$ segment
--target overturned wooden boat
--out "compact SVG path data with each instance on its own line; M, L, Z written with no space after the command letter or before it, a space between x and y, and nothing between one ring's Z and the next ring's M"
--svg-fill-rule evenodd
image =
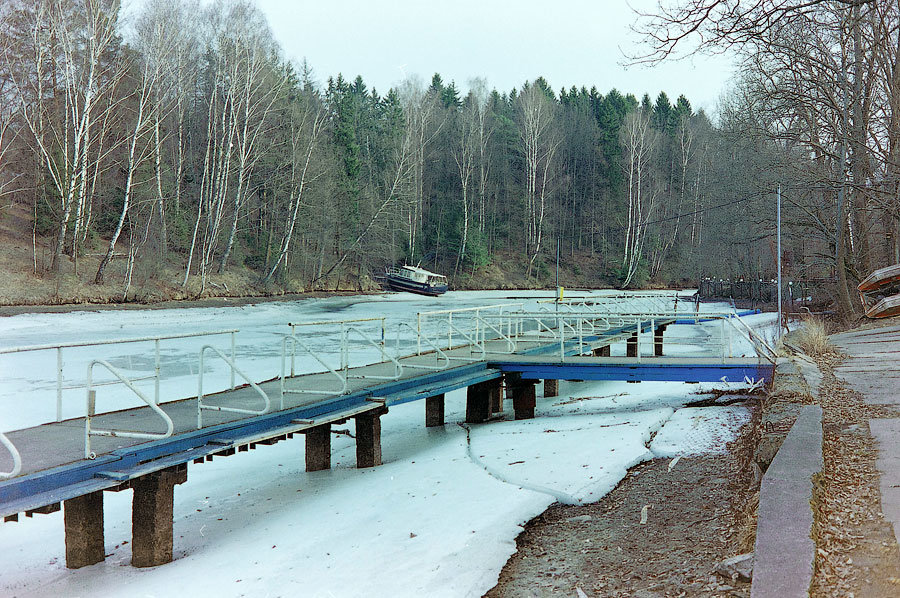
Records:
M431 296L441 295L448 290L447 278L443 275L437 274L416 266L387 266L381 283L384 288L390 290L411 292Z
M900 315L900 263L874 271L858 285L859 296L867 317L874 318L888 317Z
M877 318L890 317L900 315L900 294L887 297L885 297L870 307L866 308L866 316L872 318Z

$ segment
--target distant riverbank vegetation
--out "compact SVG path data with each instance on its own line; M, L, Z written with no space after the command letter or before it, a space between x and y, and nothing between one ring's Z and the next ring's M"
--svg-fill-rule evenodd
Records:
M772 136L772 130L813 127L812 104L805 113L783 94L764 101L753 91L770 84L751 73L723 100L715 122L684 95L637 96L603 86L603 81L553 90L540 75L512 90L497 90L478 77L465 82L410 77L389 90L372 89L362 76L315 73L313 64L286 61L258 8L246 1L147 0L125 21L115 0L6 0L0 8L0 234L20 251L34 280L57 281L65 277L120 287L125 298L135 281L162 277L191 296L214 292L229 271L249 272L260 290L362 289L389 263L414 263L447 274L457 288L511 277L523 285L552 285L557 245L568 274L585 284L637 287L653 284L691 284L703 275L769 277L773 274L774 189L776 181L814 181L817 190L785 192L792 207L785 226L789 275L831 276L836 188L824 186L819 175L836 170L835 132L813 150L794 136ZM858 185L846 204L858 205Z

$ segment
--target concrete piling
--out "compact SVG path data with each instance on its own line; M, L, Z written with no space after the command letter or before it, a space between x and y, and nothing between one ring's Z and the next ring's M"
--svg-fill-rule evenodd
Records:
M663 356L663 341L664 333L668 325L663 325L657 327L654 332L654 356Z
M104 531L103 491L98 491L64 501L64 517L66 566L71 569L79 568L102 562L105 558Z
M485 421L490 417L491 399L491 390L489 382L482 382L471 385L467 388L466 417L465 419L466 423L480 423Z
M426 427L432 427L443 426L445 422L445 394L441 394L426 398L425 411L425 423Z
M183 483L187 480L187 465L183 464L139 477L129 482L134 491L132 510L132 565L136 567L150 567L170 563L173 559L173 522L174 486Z
M626 357L638 357L638 337L637 333L633 333L626 341Z
M381 415L387 413L387 407L366 412L355 417L356 431L356 440L357 468L363 468L374 467L382 464L381 436Z
M536 402L535 381L519 381L509 387L513 398L513 406L516 420L527 419L534 418Z
M544 382L544 397L554 397L558 395L559 380L553 379L545 379Z
M324 424L303 430L305 437L305 450L306 468L307 472L319 471L330 469L331 459L331 424Z

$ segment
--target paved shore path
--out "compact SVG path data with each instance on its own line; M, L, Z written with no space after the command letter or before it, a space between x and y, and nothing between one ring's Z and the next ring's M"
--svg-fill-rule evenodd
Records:
M900 326L853 331L832 336L830 341L848 356L835 370L835 375L853 389L861 394L867 404L875 406L893 406L900 409ZM884 517L892 523L895 536L900 544L900 418L869 419L871 433L877 444L878 454L876 465L880 475L881 506Z

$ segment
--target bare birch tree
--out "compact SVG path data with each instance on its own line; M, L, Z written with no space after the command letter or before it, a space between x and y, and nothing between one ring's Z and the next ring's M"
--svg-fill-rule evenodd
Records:
M647 232L647 227L655 198L655 189L647 189L650 176L649 167L656 141L656 132L650 127L650 116L640 109L636 109L627 115L620 134L624 155L623 166L625 170L627 190L627 217L625 229L625 239L622 264L622 288L627 287L638 272L643 253Z
M129 70L136 79L134 93L131 99L134 104L130 131L126 144L127 152L122 206L116 226L108 241L107 250L98 267L94 282L100 285L104 279L104 273L114 254L116 246L132 207L134 192L136 184L135 177L137 169L159 147L158 123L165 116L164 111L168 105L160 102L161 86L165 81L164 72L169 63L169 56L172 50L170 40L171 28L174 24L168 19L155 18L151 13L144 13L144 17L138 23L136 33L136 51L134 55L134 62ZM132 247L129 253L129 274L136 254L136 248ZM158 162L155 169L157 173L156 180L159 185ZM160 207L160 219L164 219L164 213ZM158 202L162 201L160 188ZM146 225L149 232L150 221Z
M487 189L490 173L491 158L490 153L490 142L493 132L493 124L489 110L489 88L486 80L482 78L472 78L468 83L470 90L469 96L471 101L477 108L476 135L478 175L477 187L478 201L478 227L480 232L484 232L487 220Z
M378 222L396 206L409 201L409 197L414 195L418 187L417 178L417 162L420 149L420 116L404 112L405 122L401 138L393 153L390 167L376 189L377 203L367 223L362 227L353 241L341 254L337 261L312 281L314 283L329 276L334 271L340 268L359 246Z
M418 234L421 229L425 213L424 181L426 149L438 134L445 123L443 119L437 122L437 109L439 99L422 85L421 80L416 77L407 77L398 88L406 119L406 132L412 153L412 188L405 205L407 232L408 259L414 259L418 241Z
M76 4L60 0L39 0L26 15L31 18L28 28L31 38L27 40L30 52L18 66L9 65L20 106L20 115L34 142L36 153L40 156L43 168L57 195L58 220L55 248L52 255L51 269L58 270L67 239L77 240L79 231L70 229L74 212L76 227L80 225L89 186L88 176L92 171L92 147L97 141L91 129L95 121L105 119L97 106L103 106L104 111L113 109L115 103L102 101L118 84L122 74L119 61L107 55L116 41L119 7L119 0L89 0Z
M16 101L8 70L9 60L0 60L0 215L6 207L2 200L6 195L13 191L12 186L16 179L20 177L22 173L17 173L8 167L8 157L18 135L18 129L11 126L16 115L14 108ZM7 56L12 49L13 39L11 34L7 27L0 27L0 56ZM0 22L5 22L11 18L11 6L0 6Z
M298 222L300 210L306 200L304 193L309 185L322 175L323 171L312 173L313 155L319 145L322 133L327 120L327 114L317 96L303 99L303 106L295 109L291 119L291 177L290 200L287 210L288 217L284 224L277 257L264 277L262 282L269 282L287 258Z
M465 255L470 223L470 207L469 190L476 166L476 162L480 156L481 126L481 109L477 97L474 93L470 93L463 105L458 116L457 142L452 151L460 182L461 200L463 211L463 229L454 269L454 275L458 273L460 266Z
M554 126L554 104L541 87L536 83L527 85L519 96L519 109L521 121L520 133L524 156L525 176L525 214L526 220L525 251L529 258L527 273L530 276L533 265L541 249L547 200L550 192L550 176L555 165L554 160L560 141Z
M266 132L275 125L270 118L277 100L286 89L285 71L273 64L272 59L277 52L264 17L254 5L248 2L236 2L230 9L229 19L235 23L235 30L241 34L234 38L229 45L232 51L230 81L234 88L232 109L237 123L234 140L237 160L237 179L232 208L231 220L225 247L219 262L219 273L223 272L233 248L241 212L247 199L252 172L267 148L261 147Z
M228 225L227 239L219 263L220 271L226 264L234 243L241 211L246 200L253 170L266 148L261 147L262 133L272 126L268 118L285 84L283 72L273 67L271 36L259 11L246 1L230 3L217 3L206 10L206 44L212 59L210 70L211 83L206 112L206 138L199 198L189 257L182 286L186 286L190 274L193 255L197 249L201 293L205 290L211 266L220 243L224 225ZM230 190L232 175L236 177L234 189Z

